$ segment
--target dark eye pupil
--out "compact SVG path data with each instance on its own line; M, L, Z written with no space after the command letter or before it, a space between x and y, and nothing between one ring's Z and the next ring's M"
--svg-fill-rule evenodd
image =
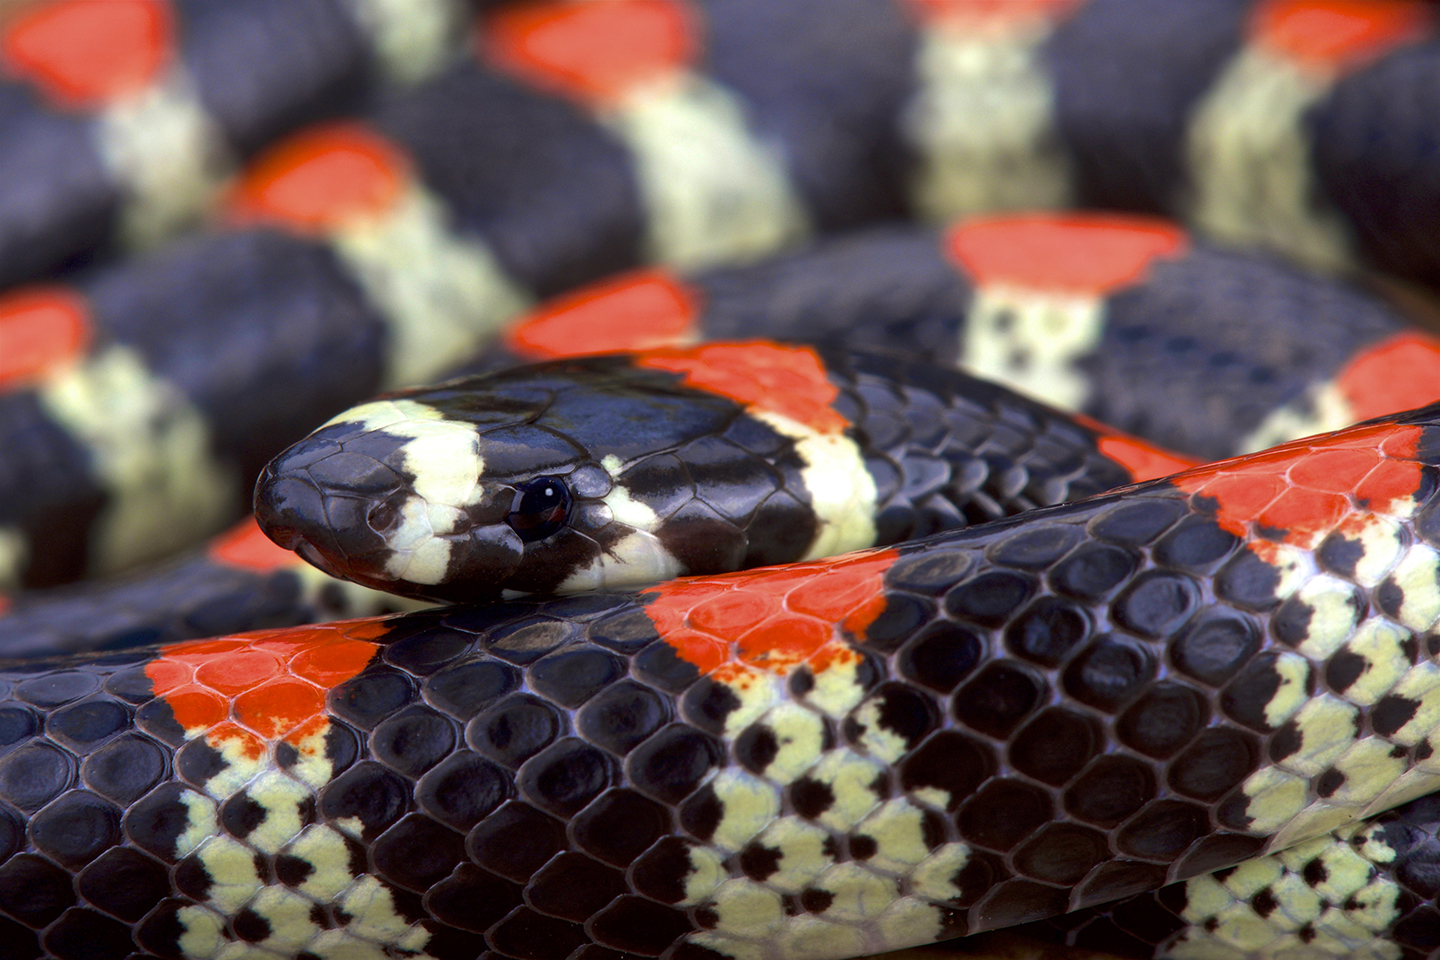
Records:
M566 485L551 476L526 481L516 486L517 494L511 511L505 520L525 542L534 542L550 536L565 525L570 507L570 495Z

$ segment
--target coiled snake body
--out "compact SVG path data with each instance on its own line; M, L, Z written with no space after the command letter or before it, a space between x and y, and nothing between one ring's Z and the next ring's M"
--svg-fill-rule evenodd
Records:
M1079 912L1032 932L1131 953L1424 955L1440 923L1428 886L1440 556L1434 504L1440 413L1426 407L1335 435L1017 518L803 566L674 582L638 592L507 603L5 665L0 730L0 956L49 957L846 957L1047 918L1219 870L1105 912ZM958 132L926 122L960 86L929 88L865 150L845 131L903 111L891 52L914 48L914 30L883 14L871 53L841 63L858 91L833 123L794 105L823 95L829 73L737 70L727 3L708 10L713 74L741 93L753 127L790 150L788 170L755 145L716 85L693 75L647 85L695 55L676 4L617 4L657 31L639 72L601 56L567 73L567 19L521 5L489 22L494 75L465 64L363 127L309 133L258 166L230 192L229 217L251 225L116 272L7 302L5 316L37 316L98 344L95 383L145 379L138 356L166 372L147 387L167 451L202 450L193 512L214 526L230 501L293 405L308 424L378 387L427 375L529 299L647 258L695 270L899 210L891 175L905 150ZM1097 426L1056 426L1074 460L1059 468L960 453L899 415L925 390L894 385L895 409L868 407L883 388L791 404L770 379L743 414L725 412L726 453L701 460L729 493L674 497L673 518L711 532L710 553L789 561L851 522L904 537L943 515L975 521L1137 478L1134 446ZM1053 119L1017 130L978 206L1008 182L1026 196L1134 207L1172 203L1176 122L1215 81L1194 127L1246 126L1247 91L1278 52L1297 55L1279 136L1340 123L1382 76L1425 90L1425 14L1413 4L1310 4L1339 31L1301 29L1306 4L1167 8L1154 27L1186 36L1146 93L1170 107L1141 177L1090 150L1072 111L1116 86L1114 70L1060 84ZM478 553L557 538L557 516L622 520L675 571L695 571L706 550L677 548L603 455L583 465L558 427L543 483L516 477L494 503L420 457L448 415L395 416L343 415L318 436L362 468L314 497L333 523L353 500L370 531L306 528L292 486L280 527L326 569L450 599L449 577L475 573L452 536L463 513L481 519ZM1222 235L1237 209L1261 208L1255 232L1332 266L1356 255L1421 281L1434 280L1433 241L1364 204L1389 191L1426 210L1425 178L1349 176L1344 136L1324 140L1316 181L1225 180L1234 156L1206 156L1183 207ZM180 313L172 275L221 313L301 316L314 323L290 378L347 349L341 394L275 403L210 447L195 424L245 390L204 374L137 318ZM985 221L946 235L947 265L894 313L947 357L978 349L956 331L990 326L1003 335L1001 372L1097 413L1077 370L1098 368L1095 324L1016 350L1020 277L970 243ZM1418 377L1365 404L1398 357L1433 371L1435 343L1378 313L1320 345L1302 383L1251 375L1242 446L1431 400ZM47 537L38 516L81 515L148 547L139 516L120 509L143 484L98 491L85 480L77 512L43 484L23 488L41 507L0 542L16 580L54 582L78 565L123 566L126 539L80 531ZM804 256L784 266L631 280L674 338L693 335L684 322L750 283L792 293ZM1021 90L1036 62L1071 71L1076 41L1098 25L1129 38L1118 4L1099 1L1003 28L961 5L1009 44ZM707 144L724 181L693 221L651 124L675 121L672 91L731 122ZM1092 316L1106 296L1135 282L1182 290L1168 264L1188 252L1176 231L1149 225L1123 268L1063 284L1039 315ZM852 433L885 438L884 422L907 423L910 463L866 502L820 510L827 467L886 458L847 452ZM481 113L425 114L462 93L530 118L532 137L482 114L501 189L447 138ZM126 230L105 192L79 232L14 263L23 275ZM25 382L61 365L69 379L7 403L53 417L79 389L73 368L31 352L0 373ZM724 540L768 499L778 513L811 514L808 532ZM938 160L921 173L913 205L953 214L955 184ZM569 546L516 587L566 590L583 565ZM12 435L79 463L66 431L35 415ZM1113 337L1185 354L1191 333L1119 323ZM949 472L989 500L977 514L914 479ZM520 424L499 418L475 460L509 465ZM1245 21L1271 45L1214 79ZM570 178L581 204L530 207L533 184ZM941 76L968 62L941 38L927 37L920 62ZM661 379L717 381L682 350L664 355ZM1169 415L1142 390L1112 403L1146 424ZM502 409L537 431L542 418L521 386ZM876 238L908 268L928 239ZM339 212L311 202L317 172L349 206ZM740 479L730 448L780 463ZM1205 428L1198 401L1171 418L1179 433ZM994 422L1049 423L999 400ZM128 456L102 444L104 469L124 480ZM1196 383L1239 364L1231 341ZM508 339L514 349L546 344L542 323ZM441 332L410 323L429 314L467 319ZM849 45L807 35L817 62ZM650 174L633 182L616 159L628 150ZM803 322L818 301L774 300ZM352 425L382 446L345 448ZM290 467L318 475L329 450ZM603 409L563 408L572 426ZM852 263L846 245L812 255ZM947 4L915 4L949 24ZM897 290L882 269L876 302ZM1363 827L1357 819L1413 801Z

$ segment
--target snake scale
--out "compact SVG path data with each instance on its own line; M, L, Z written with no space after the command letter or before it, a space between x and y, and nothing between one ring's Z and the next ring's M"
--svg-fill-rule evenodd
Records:
M1440 347L1366 292L1139 217L970 216L947 228L883 227L753 263L805 239L897 217L1072 203L1183 216L1207 237L1270 245L1327 270L1356 264L1435 284L1434 51L1428 7L1408 2L801 2L418 3L64 2L23 11L2 32L0 247L7 282L50 276L0 300L4 578L31 588L124 568L224 524L266 458L328 416L335 419L272 466L260 490L261 524L323 569L372 585L451 600L501 588L490 568L459 562L459 528L492 561L517 541L542 558L515 586L603 591L144 647L136 641L232 631L224 616L293 618L299 577L334 614L363 596L276 562L242 532L210 553L289 579L268 602L195 605L160 628L110 615L134 584L12 600L13 654L114 647L90 658L9 660L0 669L0 955L22 957L843 958L1023 923L1030 936L1136 956L1424 956L1436 946L1434 786L1437 430L1433 383ZM909 346L1193 454L1220 458L1367 417L1367 426L1104 494L1185 464L1122 434L905 359L755 343L689 348L697 336L834 338ZM590 348L674 343L630 361L552 361L524 382L502 372L341 412L374 392L451 372L533 301L645 262L663 265L542 306L473 369ZM610 566L641 556L693 579L615 594ZM217 229L108 266L88 260L160 242L221 194ZM647 401L565 392L633 365L652 391ZM641 432L700 456L681 468L636 459ZM802 566L716 576L704 564L799 560ZM168 589L193 601L210 588L182 566ZM869 479L869 493L834 498L836 473ZM831 560L809 559L877 538L892 545ZM470 383L501 395L498 411L475 406ZM92 632L66 640L62 609ZM459 51L471 15L478 54ZM782 534L766 511L803 521Z

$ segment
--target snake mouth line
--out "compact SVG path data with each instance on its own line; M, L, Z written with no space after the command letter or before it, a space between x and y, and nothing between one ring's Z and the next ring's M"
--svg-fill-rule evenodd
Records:
M280 545L292 550L307 562L329 575L338 579L350 579L323 555L323 553L307 540L299 535L295 535L292 543Z

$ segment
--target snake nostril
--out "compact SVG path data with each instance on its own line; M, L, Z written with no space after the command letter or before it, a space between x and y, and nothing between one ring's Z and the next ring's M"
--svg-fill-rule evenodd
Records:
M367 512L366 521L371 530L379 534L385 534L393 530L400 520L400 510L388 501L374 504Z

